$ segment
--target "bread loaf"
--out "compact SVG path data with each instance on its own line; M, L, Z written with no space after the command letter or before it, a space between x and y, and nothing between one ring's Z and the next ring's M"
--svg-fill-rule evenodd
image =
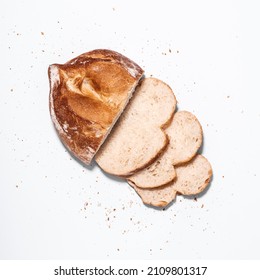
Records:
M54 64L49 66L50 94L50 114L55 127L61 140L71 153L83 162L88 165L104 141L117 120L127 104L144 72L137 64L126 57L116 52L110 50L100 49L85 53L71 60L64 64Z
M127 180L133 182L135 186L143 188L152 188L159 187L173 181L176 175L174 168L174 166L188 161L196 154L202 143L202 129L200 124L196 117L192 113L185 111L180 111L174 114L173 120L165 130L170 140L169 144L166 149L158 159L152 164L129 177Z
M153 78L145 78L137 88L133 97L130 101L124 112L111 133L95 157L96 161L101 168L108 173L119 176L128 176L147 166L156 160L156 159L166 147L168 143L168 138L163 129L171 120L176 106L176 99L170 87L160 80Z

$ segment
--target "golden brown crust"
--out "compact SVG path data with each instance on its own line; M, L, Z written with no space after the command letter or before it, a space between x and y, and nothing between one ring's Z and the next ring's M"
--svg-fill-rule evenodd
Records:
M58 133L62 141L69 150L77 157L85 163L89 164L127 103L133 91L143 74L143 70L134 62L122 55L116 52L108 50L95 50L83 54L71 60L64 64L54 64L49 67L50 91L50 111L53 122Z

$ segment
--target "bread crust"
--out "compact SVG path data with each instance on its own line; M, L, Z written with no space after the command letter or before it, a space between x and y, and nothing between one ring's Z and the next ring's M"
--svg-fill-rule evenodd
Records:
M144 71L134 62L121 54L114 51L103 49L98 49L80 55L64 64L53 64L49 66L48 72L50 84L49 107L52 120L59 136L64 145L68 148L71 153L83 162L88 165L105 139L126 105L139 81L143 75Z

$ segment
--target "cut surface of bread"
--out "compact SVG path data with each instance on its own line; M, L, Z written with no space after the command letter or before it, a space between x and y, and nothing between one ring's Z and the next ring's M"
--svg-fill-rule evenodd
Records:
M208 185L211 179L212 175L212 168L209 162L205 157L201 155L196 155L190 162L177 166L176 167L176 181L170 184L174 190L183 195L195 195L201 193Z
M133 97L130 101L124 112L106 141L100 149L95 158L97 163L105 172L119 176L128 176L152 163L166 147L169 140L162 128L169 123L172 118L176 105L176 99L170 87L163 82L155 78L145 78L137 88Z
M164 207L168 205L172 201L173 201L178 193L184 195L195 195L201 193L208 185L211 179L212 175L212 169L210 164L204 156L200 155L196 155L191 161L182 165L176 167L176 179L172 182L162 187L150 189L145 189L137 187L134 183L130 182L129 183L135 190L141 198L145 204L152 205L158 207Z
M98 49L83 54L71 60L64 64L51 64L48 71L50 83L50 112L52 120L60 138L66 147L79 159L86 164L89 164L124 109L132 95L144 72L136 63L124 56L114 51L102 49Z
M169 144L166 149L154 163L129 177L128 180L134 183L136 187L147 188L153 188L162 186L174 180L176 174L174 165L186 162L190 160L196 154L202 143L202 129L200 124L196 117L192 113L185 111L180 111L175 114L171 123L166 129L166 132L169 138Z
M133 182L129 181L128 182L135 190L138 195L139 195L143 202L145 204L157 207L165 207L175 199L177 194L177 191L173 190L171 186L160 187L153 189L145 189L137 187Z

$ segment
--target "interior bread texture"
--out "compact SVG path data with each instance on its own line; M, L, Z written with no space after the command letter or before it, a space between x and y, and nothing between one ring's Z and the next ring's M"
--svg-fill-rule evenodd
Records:
M144 78L136 89L135 93L108 137L96 155L95 159L99 166L106 172L115 175L125 177L129 176L141 169L149 165L157 159L168 144L169 140L163 128L171 121L176 105L176 99L170 87L165 83L158 79L149 77L151 78Z
M149 205L156 207L165 207L173 201L174 201L177 195L177 191L174 191L171 186L157 187L159 188L153 189L143 189L136 186L133 182L129 181L128 180L129 185L131 185L135 190L142 200L144 204Z
M212 169L210 163L203 155L197 154L191 161L175 167L176 177L174 181L162 187L157 188L147 189L137 187L134 183L130 181L129 184L134 187L135 190L141 198L144 204L151 205L157 207L164 207L171 203L175 198L176 194L187 195L196 195L200 193L205 190L209 183L212 177Z
M64 64L54 64L49 66L50 94L50 112L52 120L60 138L68 150L76 157L84 163L88 165L104 141L124 109L132 95L144 72L136 63L121 54L111 50L101 49L97 49L83 54L71 60Z
M154 188L162 186L174 180L176 174L174 166L178 164L187 162L196 154L202 143L202 128L197 118L192 113L185 111L180 111L175 113L172 121L165 130L169 138L169 144L166 149L156 161L152 164L129 177L127 180L133 182L135 186L143 188Z

